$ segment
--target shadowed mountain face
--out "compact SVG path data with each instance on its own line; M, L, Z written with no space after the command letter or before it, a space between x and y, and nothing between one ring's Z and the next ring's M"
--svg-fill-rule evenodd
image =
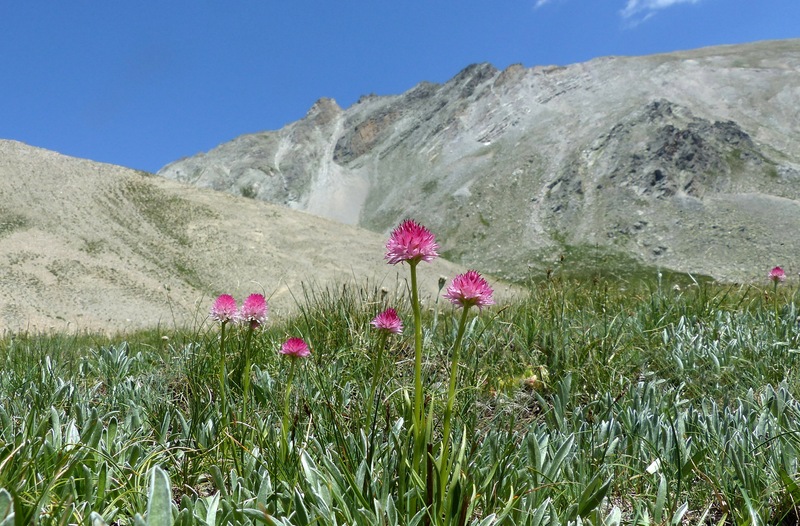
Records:
M445 254L461 263L517 280L542 271L566 251L591 258L599 254L617 256L656 266L732 280L762 278L769 267L780 263L796 273L792 260L800 251L800 128L800 39L711 48L645 57L610 57L565 67L510 67L501 72L487 64L469 66L444 85L422 83L400 96L368 96L344 111L331 100L320 99L303 119L277 131L242 136L211 151L170 164L158 172L165 177L275 203L384 233L405 217L415 217L437 233Z
M282 207L192 187L125 168L65 156L12 141L0 140L0 329L5 330L122 330L152 327L197 326L206 320L214 296L224 292L233 294L241 302L248 293L263 293L268 297L271 318L290 316L304 300L304 283L321 293L326 287L357 286L370 295L385 286L388 294L404 294L408 269L386 265L384 255L385 236ZM439 258L420 273L425 298L437 295L440 275L452 277L462 269Z

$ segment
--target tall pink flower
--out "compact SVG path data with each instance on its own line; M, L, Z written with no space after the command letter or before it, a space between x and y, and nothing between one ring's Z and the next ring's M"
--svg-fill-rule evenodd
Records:
M225 323L236 319L238 307L234 298L228 294L222 294L217 298L213 304L210 312L211 318L218 322Z
M466 309L472 306L478 306L480 310L485 306L491 305L495 303L492 297L493 290L482 276L476 271L470 270L465 273L456 276L448 287L444 297L456 305Z
M311 353L309 348L302 338L292 337L287 340L282 346L279 352L282 354L295 357L308 357Z
M380 313L371 321L371 325L380 331L387 333L400 334L403 329L402 321L397 314L396 309L390 308Z
M266 322L268 309L266 301L263 295L259 294L252 294L247 297L242 306L239 314L241 322L249 324L252 329L255 329L262 325Z
M437 252L439 247L433 234L426 228L413 220L409 219L404 221L396 228L392 232L386 246L387 251L385 257L390 265L402 262L418 263L420 261L430 261L439 256Z
M775 283L781 282L785 281L786 277L784 270L780 266L776 266L768 273L768 278Z

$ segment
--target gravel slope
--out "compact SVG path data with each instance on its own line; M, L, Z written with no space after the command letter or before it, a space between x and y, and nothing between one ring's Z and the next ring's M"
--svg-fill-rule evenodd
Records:
M268 295L272 317L288 316L297 308L294 297L303 298L303 283L321 287L352 283L398 290L407 276L407 269L383 263L384 236L307 214L257 201L192 187L125 168L72 158L12 141L0 140L0 328L7 331L86 330L121 331L153 326L194 325L205 321L210 303L217 294L228 291L240 299L252 291ZM464 269L440 259L421 270L421 281L429 298L436 293L439 275L452 276Z

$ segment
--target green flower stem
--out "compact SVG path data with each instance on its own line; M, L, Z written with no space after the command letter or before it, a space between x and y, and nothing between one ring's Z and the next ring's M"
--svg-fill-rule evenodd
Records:
M416 269L417 261L409 261L411 280L411 297L415 334L415 360L414 383L414 401L412 422L414 430L414 445L412 457L412 467L419 474L421 479L425 481L423 465L421 461L425 447L425 437L426 427L424 422L423 389L421 373L422 365L422 336L421 315L418 292Z
M366 457L367 466L371 466L375 444L375 424L379 405L376 399L377 389L377 385L383 369L383 354L388 336L387 332L380 330L377 353L373 360L373 377L368 397L365 403L365 409L367 413L367 423L365 429L369 439ZM364 477L363 488L365 495L368 489L371 477L368 470L367 476Z
M417 262L410 262L412 305L413 316L415 332L415 355L414 388L414 414L415 423L421 423L424 414L423 403L423 394L421 374L422 364L422 340L421 311L419 301L416 268Z
M220 386L221 407L223 428L227 423L227 411L226 386L225 359L226 329L227 321L223 321L221 324L220 341L219 366L219 372L218 370Z
M242 387L243 391L242 400L242 409L241 420L242 422L246 421L247 409L249 395L250 379L250 354L249 349L252 336L254 330L251 325L248 329L245 339L243 351L244 355L244 366L242 374Z
M384 348L387 340L387 334L383 331L381 331L376 357L374 358L372 383L370 388L369 395L367 399L371 405L367 408L368 412L367 417L367 423L366 430L370 431L374 419L374 415L377 411L375 397L380 374L383 368L382 365Z
M776 330L780 328L780 315L778 299L777 291L778 285L778 281L773 279L773 297L775 316L775 324Z
M441 455L439 459L440 479L440 503L443 504L447 479L449 472L448 466L449 462L449 452L452 416L455 399L458 368L460 352L468 315L469 307L464 307L462 313L452 354L451 368L447 402L444 415Z
M295 367L296 357L292 356L290 358L290 368L286 386L286 389L284 397L284 407L282 423L282 442L281 447L284 460L288 460L288 442L289 420L290 398Z

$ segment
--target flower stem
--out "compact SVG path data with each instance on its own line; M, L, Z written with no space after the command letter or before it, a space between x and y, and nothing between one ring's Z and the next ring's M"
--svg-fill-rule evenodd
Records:
M252 336L253 330L252 326L248 328L248 331L245 338L243 351L244 355L244 366L242 374L242 387L243 391L242 400L242 414L241 418L242 422L246 421L247 410L250 382L250 355L249 348Z
M452 416L455 398L458 368L460 353L463 337L465 330L469 307L463 309L452 354L449 386L447 403L445 409L442 436L443 441L439 460L440 478L440 503L443 504L447 479L449 472L448 466L449 462L449 452Z
M379 338L379 342L376 356L374 360L373 369L373 375L372 382L367 400L370 405L367 409L367 424L366 428L368 433L371 428L373 420L373 416L377 411L377 401L374 399L376 394L377 386L383 367L382 368L383 354L387 338L386 334L382 332Z
M290 398L295 367L296 358L291 356L289 375L287 380L286 389L284 397L284 407L282 425L282 442L281 447L284 461L288 459L288 442L289 420L289 416Z
M417 262L409 261L411 280L411 298L415 335L415 357L414 380L414 401L412 422L414 430L414 445L412 457L413 468L424 481L421 459L423 454L426 428L424 421L424 399L421 373L422 365L422 337L421 314L418 291L416 268Z
M226 387L225 359L226 329L227 322L223 321L221 325L220 334L219 370L218 372L219 376L221 404L222 419L223 427L227 422L227 410Z
M421 374L422 362L422 340L421 311L419 301L416 268L416 263L411 262L410 266L411 280L412 308L415 332L415 362L414 381L415 395L414 400L415 420L420 423L424 414L423 403L423 395Z
M777 331L780 327L781 322L780 317L780 312L777 293L778 281L773 279L773 297L775 316L775 327Z

